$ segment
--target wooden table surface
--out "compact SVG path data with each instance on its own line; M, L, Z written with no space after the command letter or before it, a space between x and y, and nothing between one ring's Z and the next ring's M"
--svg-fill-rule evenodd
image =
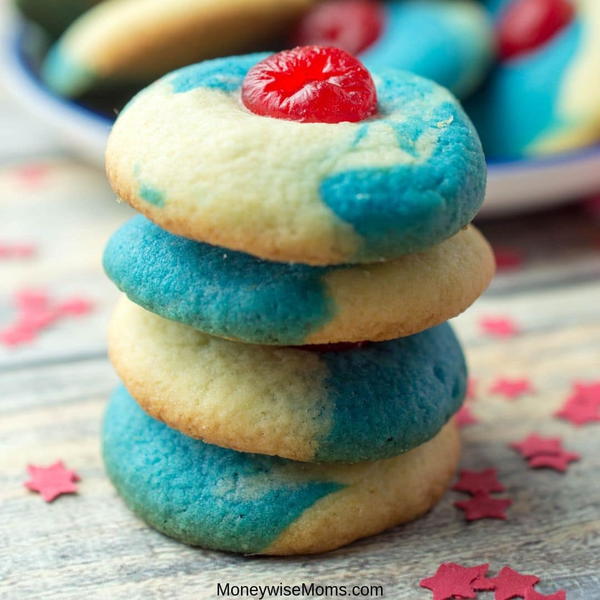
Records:
M453 561L468 565L490 562L494 572L505 565L542 577L541 592L565 588L570 600L600 599L600 423L577 428L551 415L567 397L573 380L600 380L600 223L579 208L560 209L547 214L479 224L494 244L522 250L526 263L517 271L500 274L484 297L455 322L479 390L471 408L481 423L463 429L464 445L462 468L496 467L513 503L507 521L486 520L467 524L452 503L465 496L451 490L430 514L418 521L322 556L291 558L250 558L186 547L151 530L129 512L106 479L99 453L99 431L104 405L117 380L105 356L104 327L117 293L101 273L99 254L105 238L130 212L117 205L99 175L65 161L52 162L54 176L76 182L63 200L46 198L35 190L9 191L0 184L0 238L11 233L34 239L40 246L37 258L18 264L0 260L0 325L12 318L11 294L21 286L44 286L57 298L79 293L95 301L93 314L57 324L31 344L15 348L0 347L0 598L121 598L216 598L216 584L244 585L312 582L329 585L383 585L386 598L416 600L432 597L417 581L434 573L440 562ZM563 436L566 448L583 455L564 475L546 470L529 470L524 460L506 445L532 432ZM80 474L79 494L61 497L49 505L23 487L26 463L48 464L60 458ZM513 402L489 393L489 386L500 376L531 378L536 391ZM520 325L522 333L508 340L483 335L478 324L482 316L510 316Z

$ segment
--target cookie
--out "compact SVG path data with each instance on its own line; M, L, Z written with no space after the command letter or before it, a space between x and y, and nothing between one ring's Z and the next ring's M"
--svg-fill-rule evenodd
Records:
M157 316L123 298L114 313L109 332L109 351L111 360L128 390L148 413L190 436L239 451L275 455L301 461L326 462L353 462L386 458L405 452L433 437L462 404L466 385L466 369L461 349L449 325L444 324L409 337L336 351L326 348L263 346L237 343L207 335L189 327Z
M362 122L310 123L260 116L249 111L240 102L240 88L249 69L266 56L262 54L219 59L184 68L166 76L138 95L119 116L108 143L107 172L117 194L160 226L176 234L272 260L321 265L379 261L419 251L449 238L470 222L484 199L486 172L485 162L477 134L453 95L435 83L406 72L385 69L373 74L378 98L378 114Z
M314 465L260 455L239 453L187 437L148 416L122 387L113 394L106 414L103 431L103 453L106 469L113 483L128 506L151 526L168 535L188 544L247 554L301 554L327 551L416 518L430 509L441 497L454 474L459 456L459 439L455 425L450 423L431 441L399 457L374 462L351 465Z
M48 54L42 69L43 80L57 93L67 96L78 96L93 88L114 85L146 84L171 70L199 60L243 52L263 47L279 35L312 4L313 0L168 0L106 0L75 21Z
M500 32L500 51L505 47L505 52L483 88L467 106L481 137L487 155L492 158L515 158L540 156L571 150L594 143L600 136L600 47L597 40L600 29L600 4L595 0L583 0L571 3L574 8L573 17L561 24L547 40L537 46L520 52L511 39L511 46L502 43L504 29L511 25L502 25L505 13L514 5L506 1L492 5L495 12Z
M16 7L23 16L30 21L37 24L53 38L58 37L73 21L101 0L14 0Z
M408 255L385 263L350 266L320 267L260 260L253 256L194 241L167 233L141 215L131 220L113 235L104 253L104 268L109 277L134 302L168 319L181 322L212 335L258 344L298 345L370 340L377 341L410 335L443 322L465 310L486 288L494 273L494 258L490 247L478 231L471 226L438 245L420 253Z
M292 39L294 43L301 45L315 44L340 47L358 56L372 70L389 67L407 70L433 80L449 89L459 97L467 96L480 84L491 63L493 55L493 33L488 13L480 3L472 0L411 0L384 2L380 0L325 0L314 7L303 17Z

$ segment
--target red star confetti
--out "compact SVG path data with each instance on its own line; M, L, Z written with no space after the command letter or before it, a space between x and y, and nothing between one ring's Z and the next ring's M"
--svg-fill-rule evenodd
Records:
M515 598L523 598L529 592L534 591L533 586L539 582L539 578L533 575L524 575L505 565L496 577L482 580L481 585L488 585L494 587L481 587L476 589L493 589L495 592L494 600L509 600Z
M24 166L14 170L14 174L22 184L28 187L37 188L44 182L50 170L48 166L40 164L32 164Z
M466 397L467 400L475 400L477 397L477 380L473 378L468 378L467 384Z
M558 454L554 455L539 455L532 457L528 460L528 463L531 468L550 468L560 472L566 472L570 463L580 460L581 456L576 453L562 451Z
M468 500L455 502L454 505L465 512L465 517L467 521L472 521L487 518L507 520L506 510L512 505L512 500L506 498L500 499L494 498L486 493L478 493Z
M534 589L530 589L526 591L524 596L524 600L566 600L566 590L560 590L556 592L549 595L545 595L540 593Z
M433 600L448 600L457 597L469 599L470 598L475 598L476 594L472 586L472 582L477 579L485 577L490 565L486 564L471 567L467 567L454 563L443 563L438 568L434 576L421 580L419 586L433 591Z
M33 341L40 332L64 317L74 317L88 314L93 308L93 304L87 299L77 296L56 304L45 291L39 290L24 289L17 291L14 295L14 301L17 307L17 313L16 320L0 331L0 344L7 346L14 346Z
M585 393L578 393L577 391L568 397L564 405L554 415L566 421L568 421L577 426L600 421L600 402L597 401L596 398Z
M523 395L531 393L534 391L533 387L530 381L526 378L511 379L509 378L498 378L493 384L490 389L490 393L503 395L509 399L515 399Z
M563 450L561 438L555 437L543 437L533 432L521 441L509 444L510 447L516 450L525 458L529 458L540 455L559 455Z
M471 410L467 405L463 405L455 415L455 421L458 427L462 428L467 426L472 425L479 423L479 420L472 414Z
M73 471L66 469L62 461L59 461L47 467L28 465L27 470L31 478L23 484L30 490L40 493L46 502L51 502L62 494L73 493L77 491L75 484L79 479L78 475Z
M479 320L479 324L483 332L488 335L496 337L505 338L513 337L519 333L519 329L514 320L508 317L485 317Z
M497 270L501 272L518 270L522 265L524 261L523 258L523 254L519 249L504 247L493 248Z
M0 331L0 343L5 346L9 347L16 346L33 341L36 336L36 332L19 325L12 325Z
M496 588L495 583L484 575L478 578L472 582L473 589L476 591L492 591Z
M574 382L573 387L573 394L580 398L584 398L590 402L596 403L600 406L600 381L596 381L592 382Z
M36 254L36 247L32 244L21 243L17 244L12 244L0 242L0 259L25 259L30 258Z
M490 468L480 471L460 470L459 479L454 485L452 489L475 495L482 493L487 494L494 492L501 492L505 491L505 487L497 480L497 469Z
M90 313L93 309L93 304L85 298L79 297L74 297L57 305L57 311L62 315L81 316Z
M47 292L43 290L25 288L17 291L14 295L14 301L16 305L21 311L28 312L32 312L48 308L50 304L50 298Z

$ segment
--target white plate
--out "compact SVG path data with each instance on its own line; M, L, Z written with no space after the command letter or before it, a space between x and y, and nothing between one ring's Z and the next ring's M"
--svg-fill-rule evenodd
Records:
M570 153L542 159L500 162L494 160L487 165L489 170L487 197L481 214L494 216L547 207L600 191L600 145ZM106 141L112 123L110 119L74 102L55 95L43 85L28 62L25 51L26 30L14 17L4 14L0 42L0 82L5 86L5 91L13 96L34 116L55 129L68 144L81 156L99 166L103 166Z

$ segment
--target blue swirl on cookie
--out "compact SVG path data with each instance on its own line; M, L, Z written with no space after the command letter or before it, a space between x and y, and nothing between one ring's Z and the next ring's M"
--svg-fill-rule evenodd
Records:
M295 520L317 500L342 488L336 481L312 481L302 478L302 468L294 469L290 461L267 456L247 454L210 445L187 437L148 416L122 386L114 392L106 413L103 432L103 456L109 476L131 509L164 533L190 544L200 544L204 547L246 553L260 552L266 548Z
M154 528L183 542L208 548L242 553L281 554L300 554L326 551L415 518L426 512L441 496L453 476L459 457L459 441L455 425L450 423L431 441L408 453L393 459L349 465L306 464L262 455L241 453L188 438L147 415L121 386L114 393L108 407L103 427L103 453L106 470L118 491L128 506Z
M150 313L126 299L121 300L113 317L109 333L109 351L112 362L128 390L147 412L186 434L216 444L246 452L270 454L301 461L354 462L387 458L401 454L431 439L459 408L464 398L467 374L463 353L451 327L446 323L412 336L340 350L324 348L312 349L308 346L284 347L244 344L214 337Z
M249 255L171 235L142 216L136 216L111 237L104 254L104 268L109 277L136 303L168 319L187 323L200 330L215 335L258 343L303 344L307 336L332 318L335 308L328 294L322 277L332 268L310 267L306 265L261 261Z
M460 346L449 324L444 324L416 335L370 345L353 351L323 353L329 374L325 382L329 401L333 406L330 431L319 443L314 457L316 461L340 460L345 461L368 460L393 456L418 446L434 436L461 406L466 392L467 371ZM364 453L357 459L359 449Z
M184 323L210 334L252 343L290 345L388 339L412 334L447 320L466 309L483 291L493 274L493 257L488 245L474 228L470 227L440 245L420 254L406 256L391 262L356 266L311 267L306 265L265 261L250 255L175 236L163 230L142 216L136 216L111 237L104 254L105 272L132 301L166 318Z
M483 201L485 189L485 163L477 133L453 96L432 82L406 72L380 69L373 73L379 100L379 115L360 123L303 123L257 116L240 106L239 93L246 71L266 54L211 60L176 71L150 86L122 113L113 130L107 155L109 176L118 194L158 224L173 233L270 259L320 265L377 261L415 252L447 239L471 221ZM161 207L149 205L139 192L142 184L158 191L165 202Z
M435 0L388 1L384 6L385 22L383 34L359 57L369 69L376 70L386 67L391 67L409 71L433 80L449 89L459 96L465 96L480 83L490 64L492 56L492 27L484 9L476 2L451 2Z

